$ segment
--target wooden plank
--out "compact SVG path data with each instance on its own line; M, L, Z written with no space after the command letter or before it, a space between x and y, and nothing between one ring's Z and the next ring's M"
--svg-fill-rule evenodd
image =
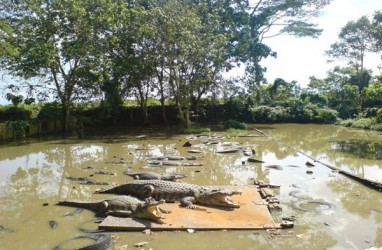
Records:
M172 214L167 214L162 224L145 220L133 218L120 218L109 216L99 225L99 229L110 231L137 231L149 228L152 230L184 230L188 229L205 230L240 230L259 229L280 228L279 224L275 223L264 201L260 196L257 189L249 187L242 187L242 195L232 196L233 200L240 202L241 207L237 209L229 209L213 207L198 206L198 209L194 210L187 209L179 206L179 203L168 203L161 205L165 209L171 210Z

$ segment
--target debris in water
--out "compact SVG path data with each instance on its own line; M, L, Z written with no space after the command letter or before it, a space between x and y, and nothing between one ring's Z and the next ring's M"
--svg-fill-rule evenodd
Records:
M139 247L143 247L149 244L149 242L140 242L135 244L134 245L134 246Z
M314 164L308 161L305 163L306 166L311 167L316 166Z
M50 220L49 223L50 228L53 229L57 228L58 224L56 221L52 220Z

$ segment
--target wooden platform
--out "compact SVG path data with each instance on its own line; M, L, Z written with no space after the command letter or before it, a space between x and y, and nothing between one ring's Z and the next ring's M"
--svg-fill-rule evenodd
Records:
M280 228L279 224L275 223L268 209L257 190L257 189L249 187L243 187L241 195L233 196L232 199L240 203L241 207L237 209L228 209L213 207L198 206L198 210L191 210L179 206L179 203L168 203L161 205L165 209L171 210L172 214L167 214L163 224L134 218L120 218L109 216L99 225L99 229L110 231L137 231L149 228L152 230L184 230L188 229L205 230L238 230L261 229ZM236 189L239 187L233 187Z

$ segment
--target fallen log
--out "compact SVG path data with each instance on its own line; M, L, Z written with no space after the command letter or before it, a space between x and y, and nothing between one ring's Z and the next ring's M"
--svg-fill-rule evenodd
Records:
M343 175L348 177L358 182L376 190L380 192L382 192L382 183L377 182L366 178L360 177L351 173L333 166L326 163L320 161L308 155L300 150L297 149L290 146L287 147L291 148L297 152L304 155L305 156L333 170L338 172Z
M258 129L248 126L250 128L254 130L267 137L271 138L277 142L284 145L284 146L288 147L301 154L311 159L315 162L317 162L335 171L337 171L341 174L354 180L360 183L377 191L382 192L382 183L378 182L365 178L360 177L351 173L333 166L326 163L320 161L314 158L300 150L287 145Z

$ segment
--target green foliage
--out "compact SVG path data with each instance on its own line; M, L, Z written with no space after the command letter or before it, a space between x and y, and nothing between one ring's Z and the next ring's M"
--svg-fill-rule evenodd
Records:
M252 116L252 120L255 122L283 122L288 120L288 111L286 108L279 106L274 107L266 106L256 106L258 107L253 107L249 109L249 111Z
M38 120L52 120L62 118L62 106L56 102L52 102L54 103L47 103L41 107L41 109L37 117Z
M22 104L23 98L23 96L21 95L15 95L11 93L7 93L6 95L6 99L9 101L11 101L14 106L15 107L17 107L21 102Z
M230 119L225 122L225 128L228 129L232 128L233 129L245 129L247 128L246 124L238 121L236 120Z
M382 11L380 10L374 13L372 24L372 30L371 34L373 39L373 50L376 52L381 52L382 50Z
M15 121L7 121L6 123L6 127L7 129L11 129L13 133L13 139L21 139L26 137L26 129L29 125L29 122L25 120L19 120Z
M3 108L5 109L0 110L0 121L11 121L24 120L28 120L32 118L32 112L29 110L24 109L23 107L18 107L11 106L7 107Z
M358 119L348 119L340 121L339 124L344 126L349 127L363 129L380 129L381 127L379 123L378 125L375 118L360 118Z
M204 127L194 124L187 128L182 128L180 132L184 134L195 134L210 133L211 131L211 129L207 127Z
M4 21L2 20L0 20L0 57L7 56L11 56L17 54L17 51L15 47L14 48L11 42L13 35L13 28Z
M338 117L338 113L336 110L330 109L317 109L317 115L315 116L315 120L316 122L327 123L336 123L339 118Z
M377 111L376 116L376 118L377 122L382 123L382 108L381 108Z
M370 51L372 42L371 32L372 28L370 21L365 15L356 21L349 21L341 30L339 37L339 41L331 45L331 49L327 51L327 55L335 59L344 59L348 61L349 65L358 71L356 72L362 74L364 67L363 63L366 51Z
M364 89L363 94L363 105L365 108L372 107L381 107L382 105L382 83L376 83Z
M316 105L320 107L327 107L328 103L328 99L325 95L320 93L316 93L304 91L305 92L301 93L300 97L304 103L311 103Z
M251 119L247 112L247 105L246 101L242 98L232 98L225 103L224 102L223 108L225 117L229 117L232 119L247 121Z
M249 109L253 117L253 122L305 122L328 123L333 123L337 121L338 117L337 111L327 108L322 108L321 106L311 103L305 103L301 100L296 98L290 98L283 103L283 106L260 106L254 107Z
M220 91L219 81L223 72L239 64L245 64L247 72L254 77L256 83L261 82L265 69L260 65L261 59L277 55L263 40L272 26L277 25L279 32L297 36L306 36L317 37L321 32L314 24L309 22L309 18L316 16L322 7L329 4L331 0L263 1L254 4L249 1L224 0L210 1L185 1L181 0L159 1L133 1L113 0L85 1L67 0L47 1L24 0L14 1L0 0L2 14L0 18L0 44L1 52L3 66L17 76L28 80L27 86L29 90L38 92L39 96L54 97L61 102L65 129L67 129L73 103L80 102L90 99L99 101L104 104L105 110L115 115L125 99L135 97L138 101L143 113L147 112L147 100L151 97L159 97L162 106L168 100L173 101L178 108L178 115L184 124L189 124L189 120L191 109L198 106L203 96Z

